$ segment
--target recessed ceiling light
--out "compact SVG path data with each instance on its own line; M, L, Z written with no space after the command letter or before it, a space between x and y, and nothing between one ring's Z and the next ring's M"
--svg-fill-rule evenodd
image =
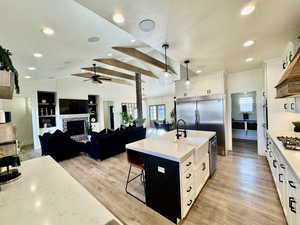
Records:
M255 4L252 2L248 3L241 11L241 15L244 16L251 14L255 9Z
M198 73L198 74L202 72L202 70L197 70L196 73Z
M97 42L101 39L100 38L96 36L92 37L90 37L88 38L88 42L92 43Z
M43 27L42 30L43 33L48 36L51 36L55 34L55 32L52 28L48 27Z
M124 23L125 20L123 15L120 13L115 13L113 16L113 18L114 22L119 23L119 24Z
M29 70L33 71L37 69L34 67L28 67L28 71Z
M110 57L114 54L111 53L106 54Z
M249 47L253 45L254 45L255 42L253 40L249 40L245 42L244 42L243 46L245 47Z
M33 77L29 76L24 76L25 79L31 79Z
M131 40L132 44L133 43L137 41L134 39Z
M33 56L37 58L42 58L44 56L40 53L34 53Z
M146 20L142 20L139 24L139 27L142 31L147 32L148 32L152 31L155 27L155 22L153 20L149 19L144 19Z
M244 60L247 62L251 62L255 59L251 57L247 58Z

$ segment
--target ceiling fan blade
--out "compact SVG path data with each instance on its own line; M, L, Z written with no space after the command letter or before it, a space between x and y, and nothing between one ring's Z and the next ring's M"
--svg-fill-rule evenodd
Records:
M104 77L100 77L96 79L106 81L111 81L113 79Z
M84 82L90 81L90 79L85 79Z
M97 82L101 84L103 84L103 82L102 81L97 79Z

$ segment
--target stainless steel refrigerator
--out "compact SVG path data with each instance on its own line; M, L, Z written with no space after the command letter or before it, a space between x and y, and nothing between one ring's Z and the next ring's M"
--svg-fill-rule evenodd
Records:
M224 95L211 95L209 96L190 97L184 98L180 98L176 99L176 120L183 119L186 123L186 128L192 130L215 131L217 135L218 149L218 155L226 155L225 146L225 137L224 114Z

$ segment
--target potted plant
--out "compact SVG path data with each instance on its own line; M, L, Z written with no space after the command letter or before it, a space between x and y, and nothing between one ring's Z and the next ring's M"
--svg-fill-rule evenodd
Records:
M122 124L126 126L127 127L130 125L132 125L134 120L133 116L129 114L126 112L122 112L121 114L122 120Z
M300 121L294 121L296 122L292 122L292 123L294 126L294 132L300 132Z
M18 95L20 91L18 81L18 72L13 65L13 64L10 57L12 55L10 51L9 50L4 48L0 45L0 98L11 99L13 94L14 86L16 91Z

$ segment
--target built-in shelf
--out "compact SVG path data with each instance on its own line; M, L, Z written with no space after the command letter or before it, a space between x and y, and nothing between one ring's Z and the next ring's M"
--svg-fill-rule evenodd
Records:
M37 95L38 97L38 107L39 127L42 128L46 128L55 127L56 125L56 93L54 92L46 92L38 91Z
M54 115L42 115L38 117L42 118L46 118L57 117Z
M88 103L90 119L91 122L93 118L96 121L94 121L95 123L98 122L98 100L97 96L93 95L89 95L88 98Z

